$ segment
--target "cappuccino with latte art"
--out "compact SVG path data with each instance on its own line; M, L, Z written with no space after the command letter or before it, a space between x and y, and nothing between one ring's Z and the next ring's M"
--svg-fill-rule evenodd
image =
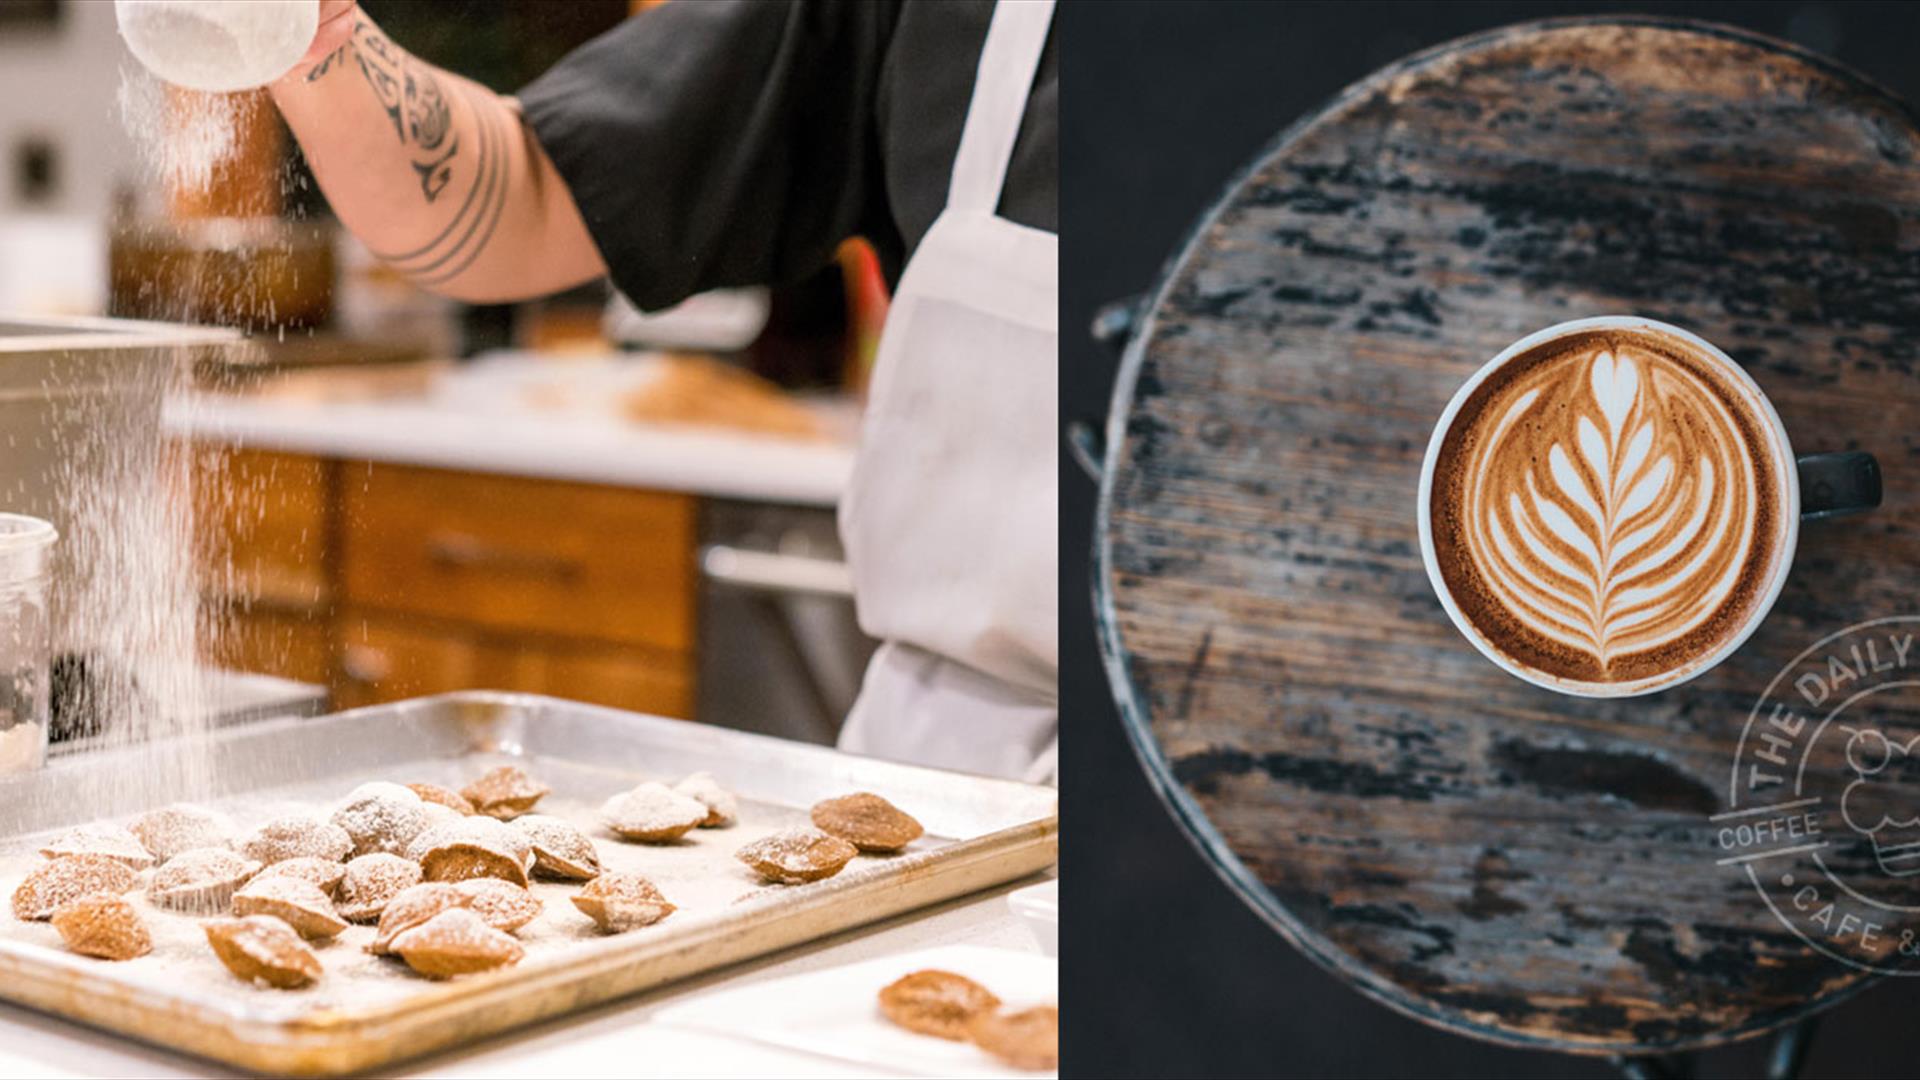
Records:
M1647 320L1601 319L1569 323L1526 339L1488 365L1455 397L1433 438L1422 479L1421 534L1430 572L1451 617L1483 653L1527 680L1570 693L1607 696L1648 692L1676 684L1718 662L1750 633L1776 597L1791 558L1799 514L1793 455L1777 416L1750 378L1724 355L1691 334Z

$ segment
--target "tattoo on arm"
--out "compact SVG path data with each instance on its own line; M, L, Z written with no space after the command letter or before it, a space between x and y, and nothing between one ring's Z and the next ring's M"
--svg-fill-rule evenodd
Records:
M474 160L475 180L460 211L434 239L411 251L392 254L374 253L394 267L427 287L444 283L464 272L478 257L496 231L507 202L509 176L507 146L511 134L498 109L483 109L478 102L468 101L476 118L478 151ZM474 91L455 87L462 95L472 95Z
M315 82L328 73L336 61L341 61L351 47L350 42L341 45L325 57L306 74L306 81L310 83Z
M458 133L453 130L450 105L433 70L416 62L366 19L357 19L350 41L324 58L306 76L310 83L326 76L349 50L365 81L389 119L401 144L412 148L411 164L426 202L433 203L454 178L453 160L460 150ZM476 169L476 178L484 171Z
M430 205L453 184L457 156L463 170L470 164L471 180L458 211L432 239L409 251L373 253L381 260L425 286L441 285L464 272L487 246L502 218L508 195L509 140L516 134L499 108L481 98L481 92L459 82L442 83L431 70L411 58L368 21L360 19L349 42L317 64L306 76L312 82L345 65L344 57L351 55L403 146L410 148L409 162ZM454 130L452 105L458 100L475 119L472 158L462 157L460 133Z
M407 135L427 158L411 162L427 201L432 202L446 186L452 175L450 162L458 150L458 134L453 132L450 107L442 94L437 80L430 75L416 81L415 73L409 71L406 82L406 103Z

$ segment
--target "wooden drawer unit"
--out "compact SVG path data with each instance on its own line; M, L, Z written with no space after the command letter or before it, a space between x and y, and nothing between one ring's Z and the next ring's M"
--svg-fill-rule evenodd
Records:
M343 465L342 583L346 601L357 607L453 620L505 632L524 631L604 641L680 653L694 646L696 500L685 495L377 464Z
M253 450L198 447L194 449L197 521L207 539L208 585L214 593L236 595L283 609L311 610L324 604L330 596L329 569L333 463L311 457Z
M334 690L335 706L344 709L467 688L487 688L480 668L479 649L468 633L429 630L410 624L348 614L337 623L338 677Z
M523 690L674 716L692 715L695 681L697 502L691 496L204 446L194 451L199 520L208 537L208 599L233 613L202 645L205 656L222 666L328 685L340 709L466 688Z
M208 661L236 671L263 673L323 686L333 683L334 664L330 625L318 616L285 612L262 605L229 615L218 628L219 633L204 637L202 653Z
M521 637L503 638L473 628L449 625L430 628L371 615L350 615L340 620L340 681L335 700L343 709L466 688L532 692L676 717L691 716L693 700L691 672L683 656L592 642Z
M684 656L592 643L520 640L483 645L480 684L503 689L544 694L678 718L691 718L694 707L694 679L691 662Z

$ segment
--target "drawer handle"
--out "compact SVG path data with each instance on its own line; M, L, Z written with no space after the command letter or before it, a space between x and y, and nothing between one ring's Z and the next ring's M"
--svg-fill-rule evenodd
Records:
M353 645L343 650L341 664L343 673L348 680L356 684L371 685L391 675L391 663L388 657L380 650L365 646Z
M494 547L467 533L443 533L432 536L427 542L429 557L436 566L451 570L488 570L548 578L560 582L574 582L584 575L584 567L577 561L558 556Z
M701 549L700 560L702 572L709 581L734 587L769 593L851 597L854 591L849 567L843 562L804 556L773 553L713 544Z

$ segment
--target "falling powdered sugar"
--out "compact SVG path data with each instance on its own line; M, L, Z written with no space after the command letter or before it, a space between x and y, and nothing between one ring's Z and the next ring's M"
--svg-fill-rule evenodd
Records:
M149 175L172 189L204 190L233 153L244 112L258 105L246 95L216 95L172 89L145 71L130 67L123 69L116 103L122 120Z

